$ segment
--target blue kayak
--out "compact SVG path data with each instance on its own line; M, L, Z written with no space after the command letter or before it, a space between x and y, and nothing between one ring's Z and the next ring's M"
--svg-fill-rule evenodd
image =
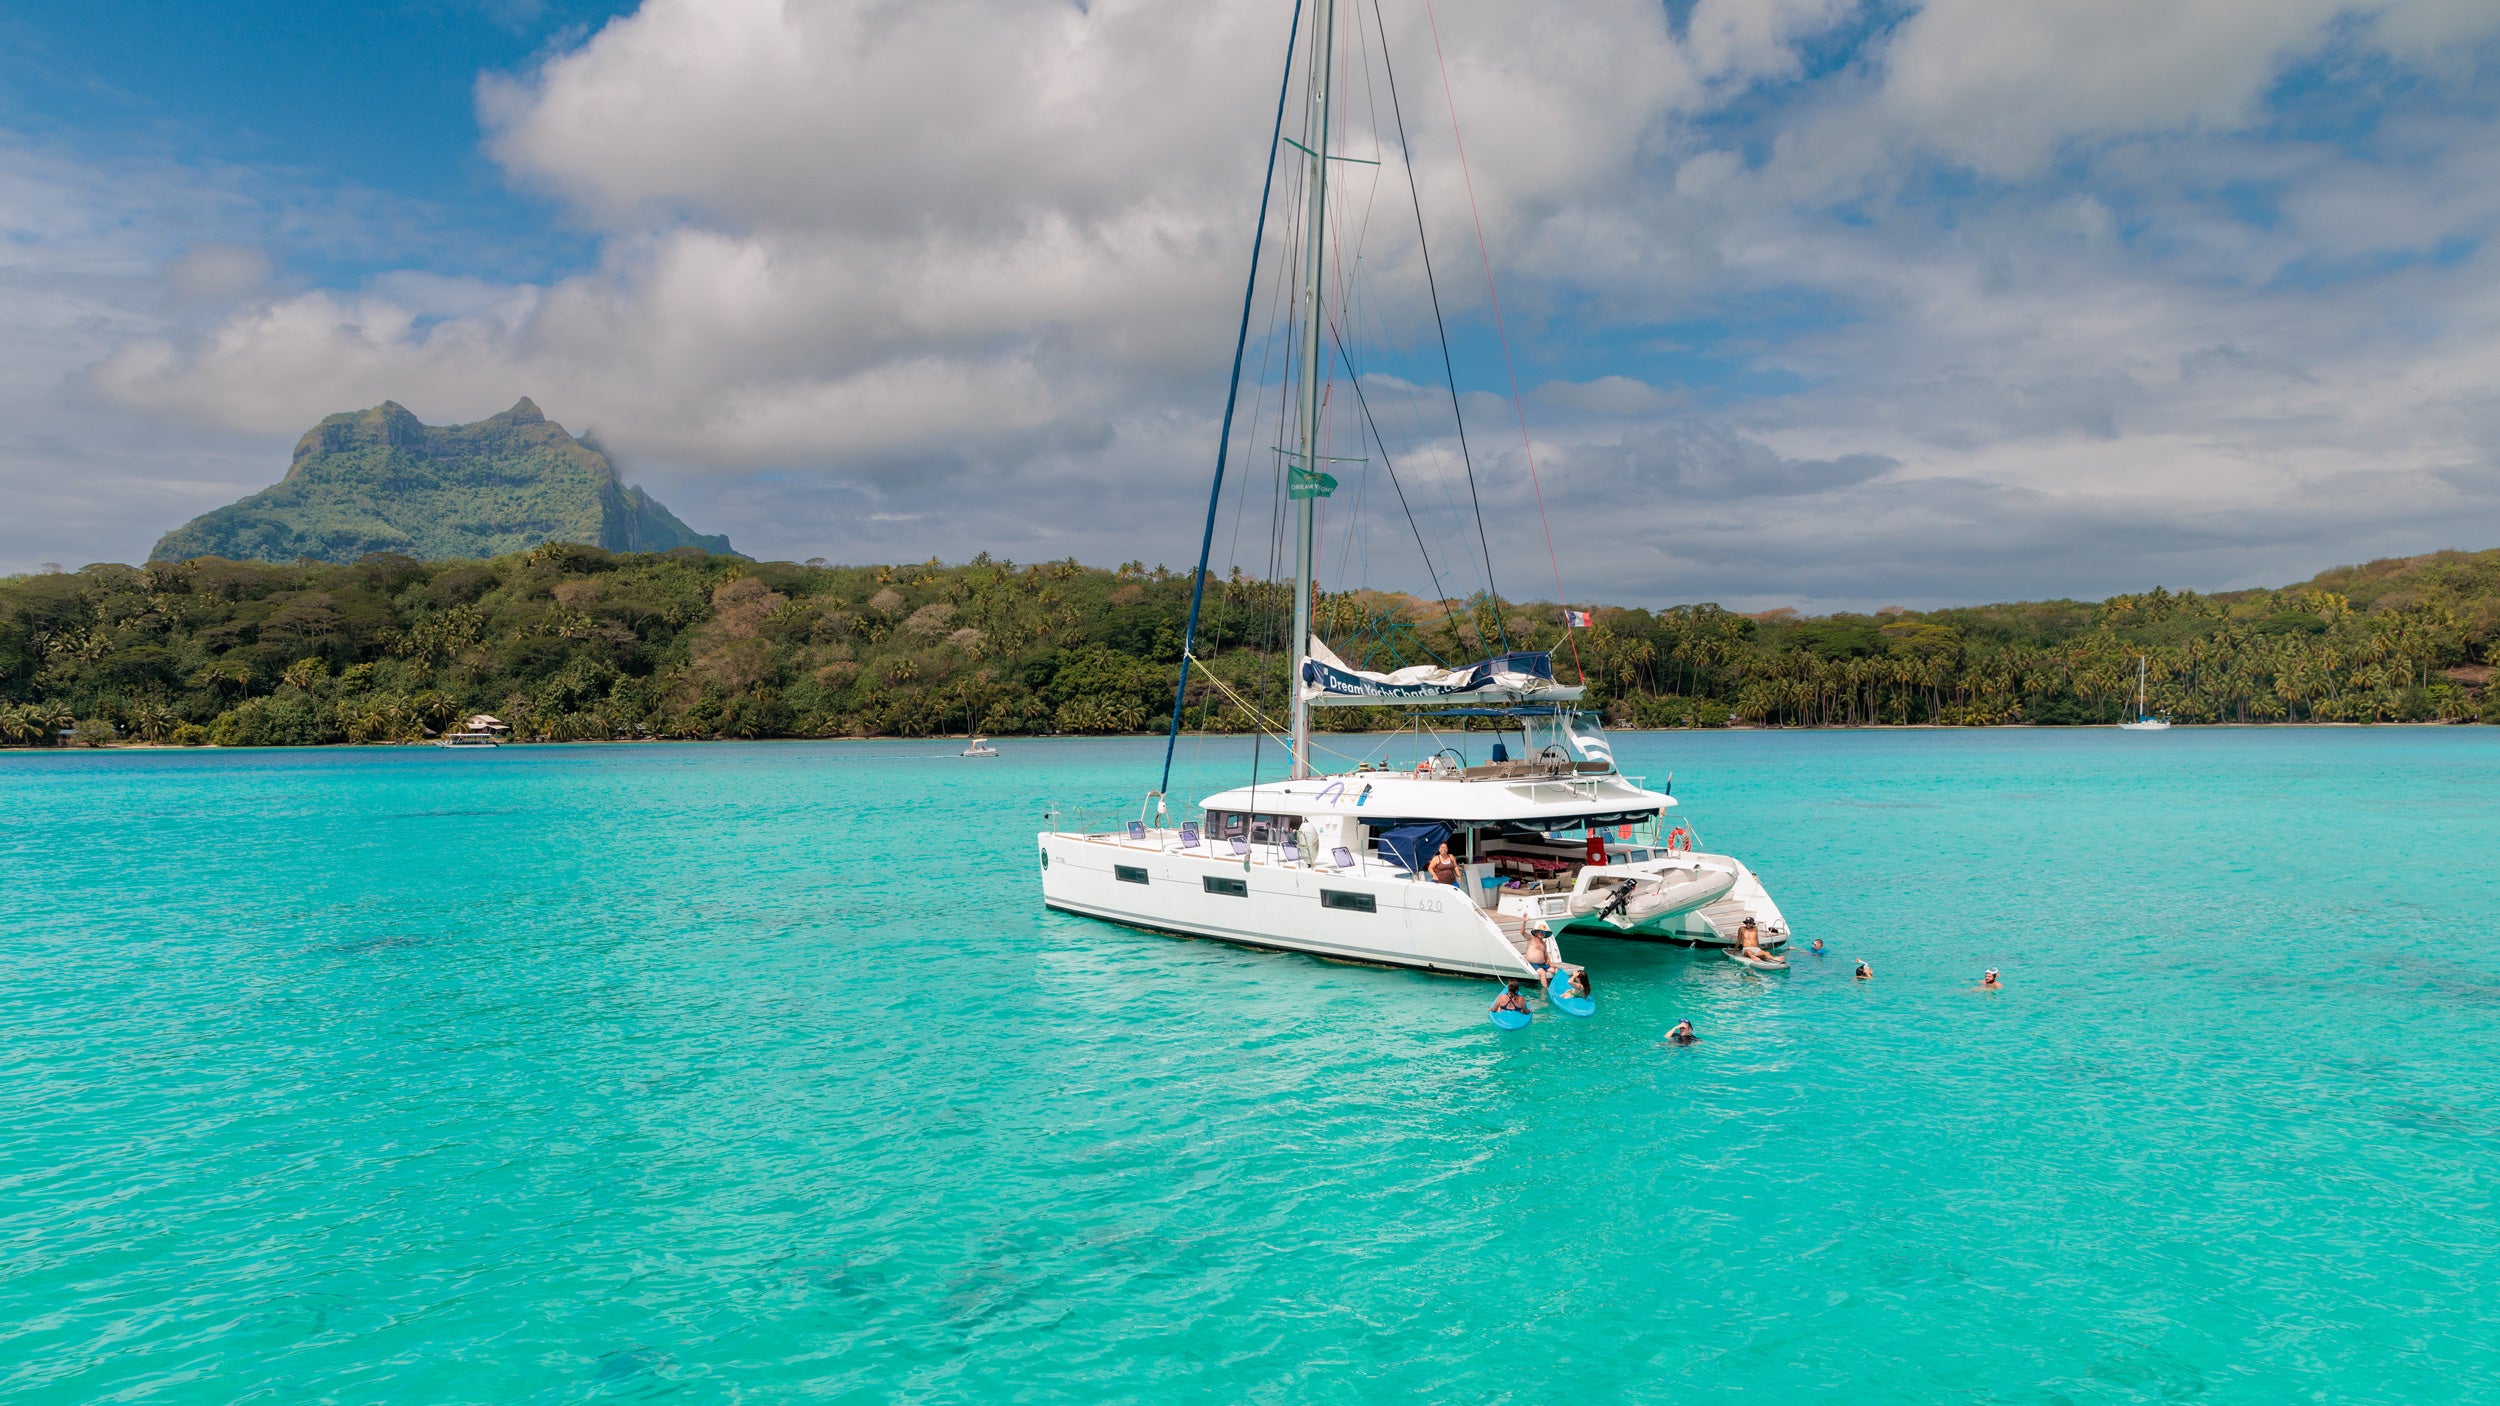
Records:
M1558 971L1547 991L1548 998L1552 1005L1566 1014L1575 1017L1588 1017L1593 1015L1595 1008L1593 995L1576 997L1568 994L1570 978L1568 973Z
M1506 1031L1514 1031L1528 1027L1532 1018L1528 1012L1511 1010L1496 1009L1489 1012L1489 1018L1494 1025Z

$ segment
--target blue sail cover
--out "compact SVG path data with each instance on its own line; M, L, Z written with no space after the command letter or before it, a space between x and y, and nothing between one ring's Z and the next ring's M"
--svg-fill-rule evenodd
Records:
M1376 849L1383 859L1409 871L1421 873L1441 844L1450 838L1452 831L1449 825L1429 822L1409 822L1390 827L1375 836Z
M1453 669L1427 664L1386 673L1352 669L1314 638L1302 663L1300 680L1304 698L1311 703L1359 705L1477 701L1513 701L1526 698L1567 700L1579 698L1582 689L1555 684L1550 653L1521 651L1502 654Z

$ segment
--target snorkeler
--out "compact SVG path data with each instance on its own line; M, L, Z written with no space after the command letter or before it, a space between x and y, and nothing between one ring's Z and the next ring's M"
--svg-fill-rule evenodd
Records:
M1871 968L1867 962L1861 960L1855 965L1854 980L1869 980L1872 975Z
M1696 1042L1698 1038L1689 1020L1683 1020L1669 1032L1667 1037L1670 1042L1679 1045L1688 1045Z
M2003 989L1999 980L1999 971L1992 967L1986 969L1979 984L1979 989L1986 990L1999 990Z

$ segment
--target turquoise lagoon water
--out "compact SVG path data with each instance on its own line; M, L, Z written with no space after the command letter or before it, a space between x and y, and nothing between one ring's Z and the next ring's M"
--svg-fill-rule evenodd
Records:
M792 1400L2438 1402L2500 1395L2500 950L2500 729L1624 735L1626 769L1676 779L1708 841L1754 860L1799 929L1832 950L1775 979L1685 951L1581 940L1602 1011L1505 1037L1484 1021L1489 986L1152 937L1039 911L1030 836L1047 802L1109 819L1151 782L1152 744L1009 740L995 763L916 743L8 755L0 767L0 1396L14 1402ZM1203 791L1237 774L1230 743L1190 747ZM1659 1042L1681 1016L1705 1035L1689 1050Z

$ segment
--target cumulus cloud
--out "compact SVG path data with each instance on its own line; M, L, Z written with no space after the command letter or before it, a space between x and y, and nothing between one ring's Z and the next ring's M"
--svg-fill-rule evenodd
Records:
M1713 593L1707 574L1778 555L1781 572L1742 569L1754 599L1893 600L2261 580L2394 545L2434 546L2492 469L2500 342L2491 316L2494 124L2471 97L2500 29L2500 10L2448 0L1930 1L1898 17L1848 0L1599 0L1556 8L1451 0L1342 9L1349 74L1341 148L1385 163L1337 174L1347 254L1360 254L1371 331L1419 338L1424 294L1380 53L1393 56L1445 306L1464 322L1488 315L1476 254L1479 216L1515 336L1619 369L1543 384L1529 406L1539 465L1568 508L1612 524L1573 543L1594 597ZM493 159L598 234L596 265L538 285L417 267L350 286L290 286L245 236L128 248L176 308L112 323L63 392L244 441L290 436L324 412L396 398L432 420L473 419L528 393L568 425L588 426L683 514L765 553L1181 557L1191 546L1289 5L1128 0L647 0L639 10L477 93ZM1507 405L1470 399L1470 434L1497 555L1542 559L1525 454ZM1426 493L1446 495L1458 464L1446 423L1427 415L1390 434ZM2366 118L2329 133L2285 124L2305 85ZM65 216L37 244L122 247ZM1462 172L1439 79L1444 63L1468 144ZM1723 383L1679 384L1697 356Z

